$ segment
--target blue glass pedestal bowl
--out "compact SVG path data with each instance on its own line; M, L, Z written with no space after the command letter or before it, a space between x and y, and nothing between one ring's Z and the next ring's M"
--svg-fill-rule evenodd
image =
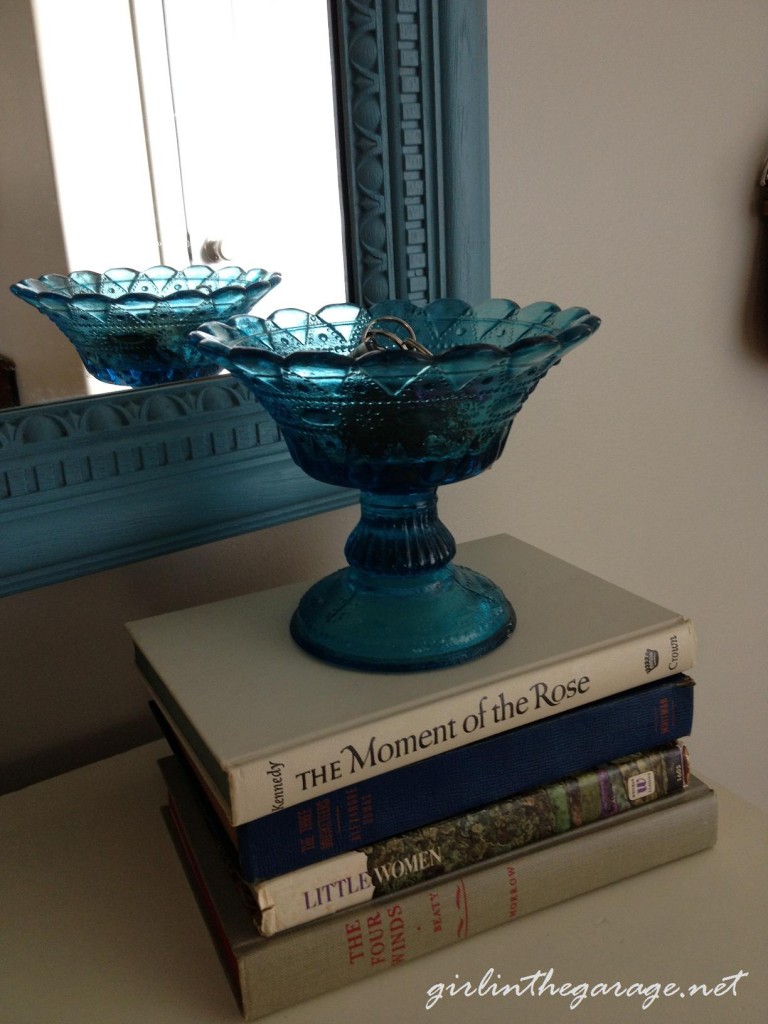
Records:
M473 308L461 300L445 299L420 307L392 299L365 309L345 304L326 306L316 314L292 309L277 310L267 320L248 315L203 325L189 337L202 353L219 361L249 386L279 425L294 461L310 475L327 483L360 489L361 518L344 547L348 566L317 582L304 594L290 624L293 638L311 654L343 666L390 672L432 669L464 662L492 650L514 630L515 614L504 593L488 578L454 563L455 542L437 514L437 487L480 474L501 455L515 415L546 371L597 329L600 320L582 308L562 309L546 301L522 308L511 300L490 300Z
M102 382L134 387L194 379L219 372L219 365L188 343L188 334L205 321L246 313L281 280L280 275L258 268L246 270L232 265L216 270L202 264L179 269L161 265L141 271L130 268L114 268L103 272L77 271L68 276L56 274L26 279L11 286L12 292L50 318L75 347L87 371Z

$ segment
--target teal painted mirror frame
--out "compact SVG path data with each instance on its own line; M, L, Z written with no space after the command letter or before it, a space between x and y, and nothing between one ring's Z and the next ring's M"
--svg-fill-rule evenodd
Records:
M0 596L251 531L353 503L357 493L316 483L294 465L271 418L236 380L217 378L0 412ZM422 303L449 294L475 302L490 295L486 0L329 0L333 34L340 172L345 219L348 298L364 305L392 295Z

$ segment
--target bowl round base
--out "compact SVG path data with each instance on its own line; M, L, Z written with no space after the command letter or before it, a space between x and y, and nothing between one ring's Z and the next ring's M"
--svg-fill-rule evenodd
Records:
M466 567L451 564L413 577L389 577L367 573L348 566L315 583L303 596L291 620L291 636L304 649L320 659L345 667L377 672L404 672L429 670L453 666L479 657L498 647L514 630L516 619L513 608L500 589L486 577Z

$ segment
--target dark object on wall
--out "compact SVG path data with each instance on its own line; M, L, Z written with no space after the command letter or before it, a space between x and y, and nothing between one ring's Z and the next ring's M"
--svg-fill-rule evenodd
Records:
M9 358L0 354L0 408L9 408L16 407L20 405L15 363Z

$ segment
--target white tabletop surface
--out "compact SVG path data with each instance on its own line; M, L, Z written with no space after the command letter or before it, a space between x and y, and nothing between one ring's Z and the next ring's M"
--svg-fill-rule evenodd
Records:
M719 787L720 830L716 848L543 911L388 972L265 1018L270 1024L321 1024L357 1018L368 1024L457 1024L516 1021L531 1024L643 1022L685 1024L768 1022L768 816ZM166 794L155 762L168 751L159 741L0 799L0 1023L14 1024L238 1024L239 1012L160 813ZM642 996L594 996L571 1010L569 998L552 995L446 997L427 1010L427 989L439 981L470 981L475 987L490 968L508 984L540 972L557 988L564 983L680 986L684 995L661 996L644 1010ZM723 995L689 995L685 990L696 983L712 987L733 976Z

